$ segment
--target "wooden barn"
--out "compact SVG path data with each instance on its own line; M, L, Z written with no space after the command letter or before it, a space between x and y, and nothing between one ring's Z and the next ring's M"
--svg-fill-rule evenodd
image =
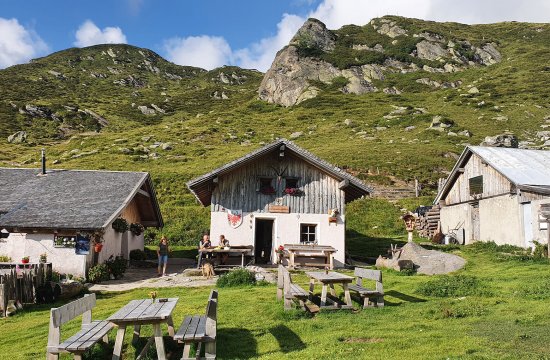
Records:
M143 233L136 235L130 231L116 232L111 225L117 218L122 217L130 224L140 224L146 227L162 227L163 222L149 173L137 172L71 170L45 170L45 165L42 169L0 168L0 230L9 232L7 239L0 239L0 254L9 256L15 262L20 262L22 258L28 256L31 263L39 262L40 255L45 253L56 271L83 277L90 266L96 263L102 263L112 255L121 255L127 259L132 249L143 249L144 245ZM101 252L95 253L91 236L98 231L104 233Z
M455 230L460 240L467 244L476 241L493 241L499 244L509 244L522 247L533 247L533 241L546 242L547 235L546 224L539 222L539 210L541 204L550 202L550 151L471 146L464 150L436 198L434 204L440 204L440 220L443 233Z
M368 195L373 191L355 177L317 157L289 141L281 139L206 174L188 182L188 187L202 205L211 207L211 224L210 233L213 245L217 245L219 235L224 234L232 246L253 246L256 263L276 261L275 250L282 244L306 244L329 245L338 250L334 256L335 266L343 266L345 258L346 203Z

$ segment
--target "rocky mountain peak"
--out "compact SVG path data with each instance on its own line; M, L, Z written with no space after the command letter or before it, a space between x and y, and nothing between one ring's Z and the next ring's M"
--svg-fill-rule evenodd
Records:
M289 45L308 48L317 48L323 51L330 51L334 50L336 37L334 33L327 29L326 25L317 19L309 18L302 26L291 40Z

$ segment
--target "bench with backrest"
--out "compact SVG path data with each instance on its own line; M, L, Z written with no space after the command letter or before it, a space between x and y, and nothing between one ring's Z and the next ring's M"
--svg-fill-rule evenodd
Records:
M307 292L297 284L292 283L292 281L290 273L283 265L279 265L278 272L279 270L278 283L278 300L280 297L284 297L284 307L286 311L292 308L292 304L294 300L297 300L302 308L306 308L305 303L310 294Z
M353 274L356 276L356 284L349 284L349 290L357 292L363 300L363 308L370 306L384 307L384 293L382 279L382 274L380 270L374 270L356 267ZM375 282L375 289L366 288L365 280L370 280Z
M189 357L191 345L194 343L197 344L196 359L201 359L200 355L202 344L205 344L205 353L203 359L216 359L216 340L217 318L218 290L212 290L208 302L205 315L194 315L185 317L177 332L174 336L174 340L184 344L184 350L181 360L193 359Z
M51 309L47 349L47 360L59 359L59 353L73 353L75 359L82 359L82 354L89 349L95 344L101 340L108 344L108 334L114 325L108 321L102 320L92 320L92 310L95 306L96 302L96 298L95 294L88 294L83 297L60 307ZM79 316L82 315L82 326L80 331L66 340L60 343L61 335L61 326Z

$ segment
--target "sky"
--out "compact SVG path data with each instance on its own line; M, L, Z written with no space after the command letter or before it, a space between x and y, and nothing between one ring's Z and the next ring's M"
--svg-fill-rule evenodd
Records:
M550 22L550 0L232 0L93 0L0 0L0 68L27 62L31 59L72 47L82 47L105 43L124 43L150 49L176 64L196 66L209 70L226 64L265 71L269 68L278 50L285 46L307 18L314 17L324 22L329 29L337 29L346 24L365 25L373 18L385 15L397 15L439 21L452 21L470 24L499 22L503 21Z

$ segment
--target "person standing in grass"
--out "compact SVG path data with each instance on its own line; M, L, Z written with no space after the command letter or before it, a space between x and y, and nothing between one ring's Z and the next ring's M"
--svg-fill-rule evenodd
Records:
M157 251L158 259L159 259L158 266L158 277L167 275L166 274L166 270L168 258L168 255L170 251L168 243L168 239L163 235L161 238Z

